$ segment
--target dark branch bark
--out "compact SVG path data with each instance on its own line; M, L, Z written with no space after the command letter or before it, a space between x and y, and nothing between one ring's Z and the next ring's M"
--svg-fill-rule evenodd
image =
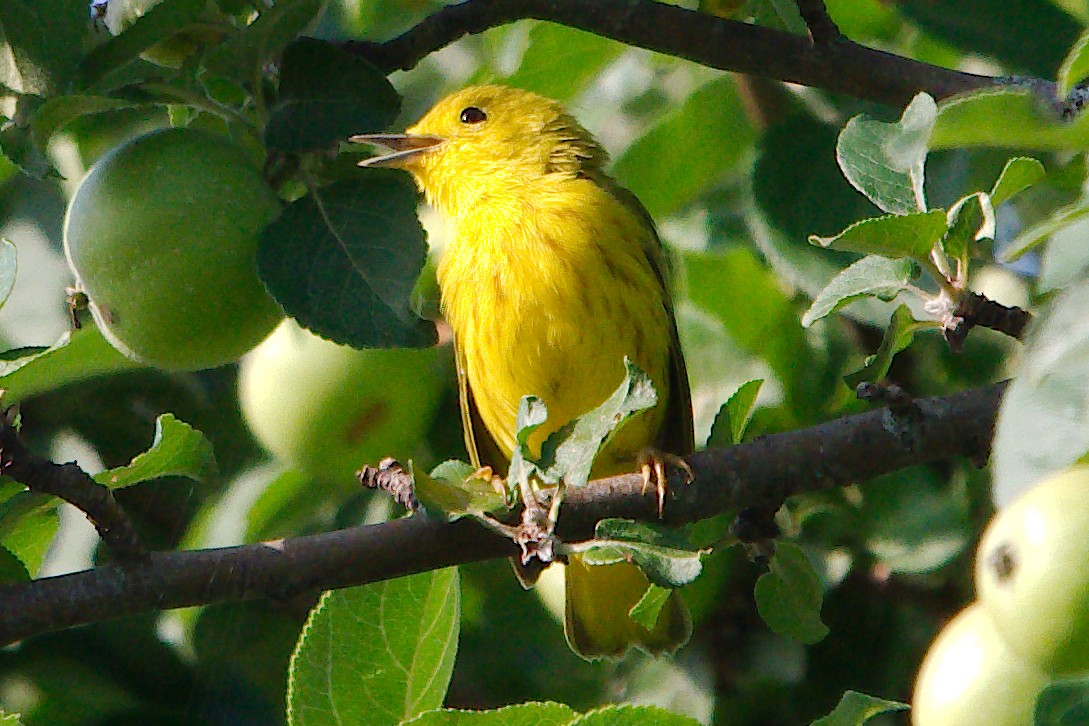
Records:
M989 328L1005 334L1016 339L1021 339L1026 327L1033 317L1030 312L1018 307L1008 307L977 293L968 292L961 301L954 313L955 326L945 329L944 335L952 350L958 351L962 349L966 338L972 328L977 326Z
M0 472L34 492L56 496L72 504L84 512L119 562L125 565L146 560L148 554L138 538L131 522L108 488L99 484L74 463L57 464L32 454L23 443L6 415L0 413Z
M823 0L797 0L797 6L807 26L812 41L816 44L829 44L843 39L842 33L829 14Z
M1011 79L970 74L926 64L859 45L841 36L835 43L815 43L806 37L724 19L649 0L468 0L435 13L399 37L384 43L347 41L344 48L368 59L386 72L414 67L423 57L463 37L522 19L546 20L712 67L815 87L900 107L922 90L939 99L970 90L1015 82ZM1054 96L1054 83L1034 79L1034 88L1042 94ZM815 18L821 34L830 29Z
M112 566L0 587L0 644L63 628L151 610L266 597L283 598L302 592L352 586L461 563L508 556L517 552L513 543L468 520L447 524L420 515L387 523L231 548L153 554L146 562L127 567ZM989 452L993 422L1003 386L996 385L941 398L914 400L918 414L906 419L885 409L849 416L805 429L771 435L732 448L701 451L687 457L695 479L684 484L682 474L670 479L664 513L665 523L677 526L726 511L778 503L790 495L849 484L913 465L963 456L983 462ZM606 516L657 521L657 496L653 489L645 492L639 473L608 478L569 492L560 518L558 534L571 542L591 536L595 522Z

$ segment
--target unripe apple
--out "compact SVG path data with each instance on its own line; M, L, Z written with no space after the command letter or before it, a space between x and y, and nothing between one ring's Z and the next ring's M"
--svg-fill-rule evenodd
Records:
M354 472L366 465L375 465L387 455L406 462L424 440L447 380L453 376L444 364L450 355L449 348L357 350L327 341L287 320L265 341L242 360L239 385L241 408L246 422L256 439L278 458L322 480L356 487Z
M235 360L263 339L283 316L258 277L255 259L259 231L279 214L280 204L244 151L224 138L196 130L166 129L141 136L110 151L92 167L71 199L64 224L65 252L79 284L89 297L92 313L107 339L126 356L164 369L191 370L213 367Z
M1075 467L1037 484L997 514L985 530L978 549L975 568L977 596L1010 648L1054 676L1089 670L1089 467Z
M912 726L1032 726L1037 696L1049 680L1034 664L1022 659L1007 648L987 614L977 602L963 610L943 628L928 650L916 679L911 708Z

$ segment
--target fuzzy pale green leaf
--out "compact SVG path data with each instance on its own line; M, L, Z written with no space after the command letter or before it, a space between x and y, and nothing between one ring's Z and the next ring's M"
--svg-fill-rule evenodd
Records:
M900 215L927 210L923 186L927 145L936 115L936 106L932 97L920 92L909 104L898 121L893 123L882 122L860 115L851 119L840 133L836 149L837 159L844 174L852 185L883 211Z
M875 255L870 255L850 265L829 282L813 302L802 318L802 325L807 328L833 312L862 297L874 297L889 302L919 276L919 266L911 259L895 260Z

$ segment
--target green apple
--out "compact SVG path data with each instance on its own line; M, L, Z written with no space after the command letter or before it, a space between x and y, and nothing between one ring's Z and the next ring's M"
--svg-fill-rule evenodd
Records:
M1061 675L1089 670L1089 467L1078 467L1066 471L1036 485L996 515L985 530L978 549L975 566L977 596L1011 649L1036 663L1048 674Z
M202 45L213 45L221 40L224 34L214 28L213 22L217 14L211 2L207 11L209 23L205 26L184 28L174 35L148 48L141 53L141 57L150 62L170 68L180 68L187 57ZM105 13L101 20L112 35L118 35L130 26L151 9L159 4L163 0L108 0Z
M354 472L366 465L375 465L387 455L404 462L417 451L428 430L447 380L452 380L452 373L445 364L451 355L448 347L421 349L380 349L358 350L327 341L287 320L266 340L242 360L238 392L244 419L257 440L278 458L326 482L356 486Z
M65 251L78 283L88 296L92 313L107 339L121 352L139 361L169 370L197 370L235 361L269 334L283 315L258 278L256 263L257 233L280 213L280 203L247 155L227 139L197 130L167 129L141 136L110 151L89 170L70 202L64 224Z
M1037 695L1048 682L1048 678L1033 664L1022 659L1008 649L979 603L972 603L945 626L928 650L917 677L912 700L911 718L913 726L1032 726Z

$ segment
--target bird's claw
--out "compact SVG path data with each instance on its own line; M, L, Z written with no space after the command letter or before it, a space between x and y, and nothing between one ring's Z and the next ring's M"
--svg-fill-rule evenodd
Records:
M664 511L664 504L667 487L667 465L671 465L685 472L685 483L691 482L694 476L690 466L681 456L648 448L641 451L639 455L639 462L643 480L641 491L644 495L653 480L657 492L658 516L662 518Z

